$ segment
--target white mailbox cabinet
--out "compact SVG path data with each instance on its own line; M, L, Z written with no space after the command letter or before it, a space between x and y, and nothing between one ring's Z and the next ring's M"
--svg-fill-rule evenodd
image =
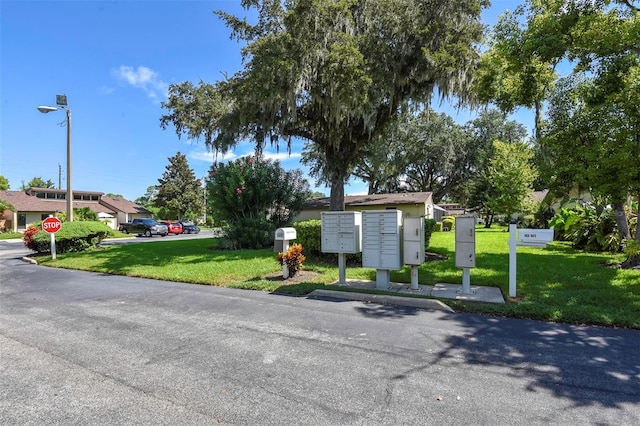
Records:
M361 250L361 230L362 218L360 212L335 211L321 213L321 251L325 253L359 253Z
M371 210L362 212L362 261L363 267L373 268L381 270L393 270L400 269L402 265L401 260L401 238L402 212L398 210Z
M421 265L425 260L425 248L424 225L424 218L405 218L403 225L403 263L409 265Z
M455 263L457 268L475 268L476 264L475 241L475 217L456 217L455 226Z

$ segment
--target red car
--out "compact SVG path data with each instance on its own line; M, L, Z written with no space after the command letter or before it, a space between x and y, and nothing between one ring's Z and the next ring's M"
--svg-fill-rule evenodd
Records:
M183 231L182 226L179 222L161 221L159 223L166 225L168 229L168 233L171 234L181 234Z

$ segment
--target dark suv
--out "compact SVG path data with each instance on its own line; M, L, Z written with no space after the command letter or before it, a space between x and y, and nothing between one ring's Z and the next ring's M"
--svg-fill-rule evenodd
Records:
M191 222L179 222L182 226L182 233L185 234L197 234L200 232L200 228L198 226Z

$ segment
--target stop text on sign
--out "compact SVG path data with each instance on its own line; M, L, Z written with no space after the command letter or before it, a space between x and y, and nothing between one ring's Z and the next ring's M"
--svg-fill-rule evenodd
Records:
M59 231L61 227L62 223L61 222L58 218L52 217L50 217L45 219L42 223L42 229L47 232L50 233L55 233Z

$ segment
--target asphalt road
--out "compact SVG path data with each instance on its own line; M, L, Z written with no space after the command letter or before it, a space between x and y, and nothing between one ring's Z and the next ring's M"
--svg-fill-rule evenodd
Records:
M640 425L640 331L581 327L358 302L287 297L263 293L46 268L18 260L25 252L19 244L0 241L0 425L131 425L201 425L222 424L259 425Z

